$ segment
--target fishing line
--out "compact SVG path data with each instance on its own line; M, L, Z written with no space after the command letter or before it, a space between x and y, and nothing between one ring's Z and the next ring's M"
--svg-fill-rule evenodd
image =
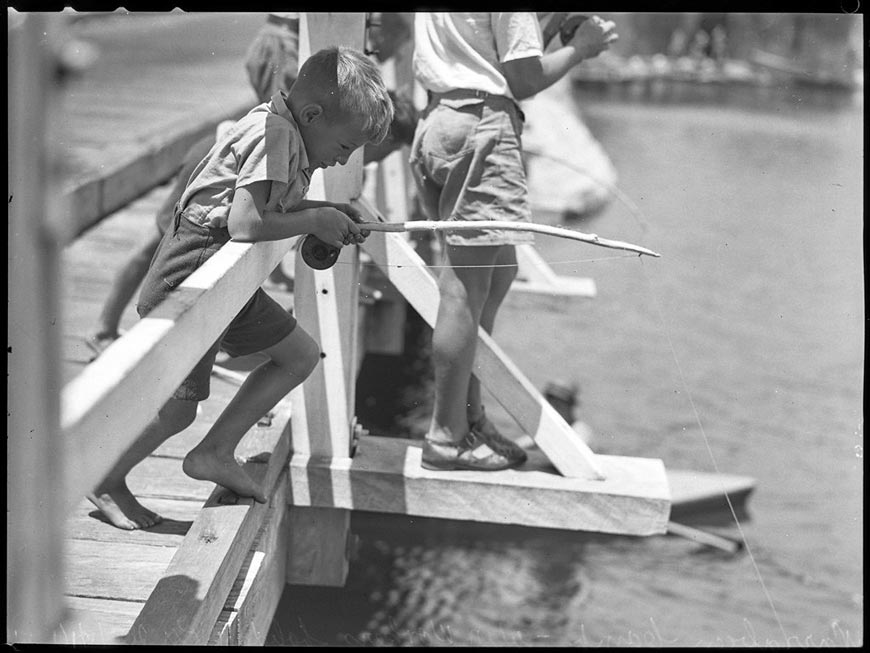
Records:
M523 151L528 154L557 163L583 175L612 193L629 211L638 223L644 236L648 233L648 222L642 212L633 200L616 185L601 179L597 177L589 171L562 157L555 155L533 148L524 147Z
M679 362L669 329L667 328L658 295L643 265L642 264L643 276L649 288L657 314L667 340L684 391L688 399L703 438L704 443L711 462L716 473L720 474L720 471L691 393L681 366ZM787 643L788 637L779 616L772 598L768 590L741 524L728 493L723 486L721 490L725 498L757 577L776 621Z

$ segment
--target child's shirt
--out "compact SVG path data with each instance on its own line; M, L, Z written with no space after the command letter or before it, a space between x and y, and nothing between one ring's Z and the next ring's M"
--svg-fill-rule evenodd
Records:
M534 12L443 12L439 13L421 12L415 15L415 47L413 61L415 74L423 87L434 92L444 92L455 89L475 89L498 95L513 97L500 63L516 59L543 56L543 43L540 25Z
M260 181L272 182L264 211L286 212L291 210L305 197L310 183L309 162L299 129L285 102L286 97L280 90L268 102L257 106L242 118L218 140L200 164L194 169L179 202L185 218L197 224L214 228L226 228L230 209L236 189Z

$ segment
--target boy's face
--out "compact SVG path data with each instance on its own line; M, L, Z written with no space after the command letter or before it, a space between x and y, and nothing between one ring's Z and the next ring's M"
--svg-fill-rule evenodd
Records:
M336 164L344 165L354 151L368 142L368 137L362 132L361 121L339 116L330 122L320 108L307 111L312 105L307 105L302 112L302 119L299 125L301 134L309 161L309 168L311 172L319 168L326 168Z

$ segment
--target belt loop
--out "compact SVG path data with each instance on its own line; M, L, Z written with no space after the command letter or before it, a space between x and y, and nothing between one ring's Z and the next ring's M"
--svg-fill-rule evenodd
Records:
M175 204L174 210L173 233L177 231L180 225L180 221L182 212L180 204L180 201Z

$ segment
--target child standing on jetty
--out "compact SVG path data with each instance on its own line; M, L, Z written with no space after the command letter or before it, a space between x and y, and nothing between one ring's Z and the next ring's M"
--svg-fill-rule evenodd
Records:
M360 215L348 205L304 199L314 170L346 163L353 152L367 143L380 143L386 136L393 118L393 106L376 65L364 55L346 47L322 49L304 62L290 93L277 92L268 103L257 106L223 135L193 172L174 213L174 221L163 238L147 273L137 310L144 317L230 239L242 242L272 241L311 233L335 247L363 242L367 234L355 224ZM209 396L210 373L219 347L235 357L264 351L270 359L254 369L199 444L183 460L183 471L194 479L212 481L242 496L265 502L264 492L233 459L236 446L251 426L311 373L320 358L318 344L297 324L295 319L261 289L257 290L134 443L88 497L114 526L125 529L146 528L160 522L160 516L141 505L126 486L126 474L167 439L188 427L195 420L197 404Z
M554 84L579 62L600 54L616 37L614 24L594 16L581 24L563 46L546 53L537 15L531 12L467 13L416 13L414 65L416 78L427 89L430 100L418 123L411 155L411 166L425 213L433 220L474 220L531 221L521 139L523 115L517 103ZM433 416L423 447L423 466L432 469L499 470L524 463L526 451L500 434L484 414L479 382L472 374L479 326L491 333L497 312L516 274L515 245L531 242L530 234L512 231L447 232L441 248L446 259L439 278L440 302L432 343L435 389Z

